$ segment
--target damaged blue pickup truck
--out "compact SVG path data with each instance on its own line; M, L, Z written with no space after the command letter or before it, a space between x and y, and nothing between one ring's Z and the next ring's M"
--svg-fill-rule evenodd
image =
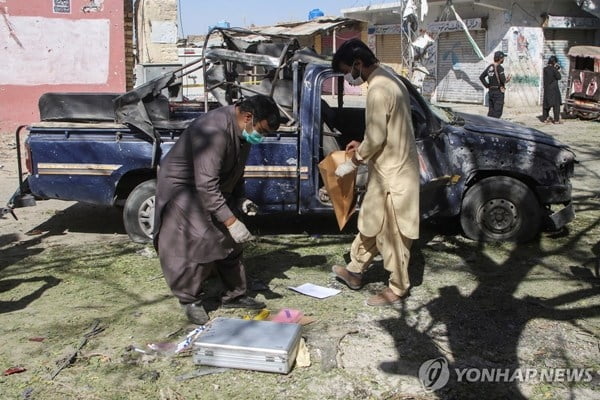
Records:
M223 37L223 45L214 47L205 46L198 66L188 65L123 94L74 94L48 93L40 99L41 121L19 129L16 136L27 130L28 135L24 143L27 173L20 174L19 188L4 211L35 204L35 200L60 199L123 207L124 226L131 239L138 242L149 241L153 230L154 195L157 165L191 120L210 108L230 104L242 96L260 93L272 95L281 110L282 122L279 131L252 148L244 174L246 195L258 205L262 214L287 214L333 213L333 209L318 171L318 163L331 151L344 148L349 141L362 139L365 126L364 97L345 93L343 77L333 72L326 59L307 49L302 49L293 37L261 35L264 40L245 40L252 33L244 30L215 28L211 33ZM412 115L421 169L421 218L455 217L467 238L488 241L529 241L545 229L558 230L574 218L570 179L574 173L575 155L567 146L542 132L502 120L456 112L429 104L406 78L400 77L410 91ZM170 102L163 93L177 91L182 74L202 68L206 90L217 102ZM364 192L366 171L361 171L357 179L357 196Z

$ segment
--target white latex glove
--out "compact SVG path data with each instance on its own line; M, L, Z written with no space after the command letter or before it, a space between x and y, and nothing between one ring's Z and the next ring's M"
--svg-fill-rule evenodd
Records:
M254 239L254 237L246 227L245 224L238 219L231 225L227 227L233 239L237 243L244 243L250 241Z
M335 171L335 175L341 178L353 172L357 167L352 161L353 160L348 160L337 167Z
M255 216L257 213L259 209L258 205L256 204L252 201L246 198L242 198L241 200L240 198L240 205L239 207L242 212L246 215L251 216Z

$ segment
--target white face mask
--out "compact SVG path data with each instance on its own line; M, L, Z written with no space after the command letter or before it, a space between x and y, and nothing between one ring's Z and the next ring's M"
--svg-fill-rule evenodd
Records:
M365 82L363 81L361 75L361 71L359 71L359 74L357 78L353 77L352 72L354 70L354 66L353 64L351 71L344 75L344 79L352 86L358 86Z

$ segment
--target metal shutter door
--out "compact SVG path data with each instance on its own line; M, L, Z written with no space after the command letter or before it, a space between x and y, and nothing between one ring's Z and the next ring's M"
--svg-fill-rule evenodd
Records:
M377 35L376 40L377 45L376 50L377 48L376 54L379 61L385 64L400 64L402 61L402 43L400 34L386 34L384 35Z
M558 59L561 66L561 74L562 78L559 82L559 86L562 100L564 100L568 83L568 75L570 64L567 54L570 47L577 45L594 45L594 30L570 29L544 29L543 67L546 67L548 58L554 54ZM543 94L543 84L542 82L540 94L540 104L542 104Z
M443 102L456 102L482 104L484 88L479 79L480 74L486 66L487 62L478 58L464 32L459 32L449 32L440 34L438 38L437 75L438 84L437 89L437 100ZM469 32L481 50L485 49L485 41L486 33L483 29Z

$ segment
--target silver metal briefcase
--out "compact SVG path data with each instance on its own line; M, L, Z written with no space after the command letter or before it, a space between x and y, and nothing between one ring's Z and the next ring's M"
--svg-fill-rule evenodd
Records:
M271 372L287 374L291 369L297 355L301 333L301 326L297 324L226 318L215 318L193 344L194 352L193 359L196 364Z

